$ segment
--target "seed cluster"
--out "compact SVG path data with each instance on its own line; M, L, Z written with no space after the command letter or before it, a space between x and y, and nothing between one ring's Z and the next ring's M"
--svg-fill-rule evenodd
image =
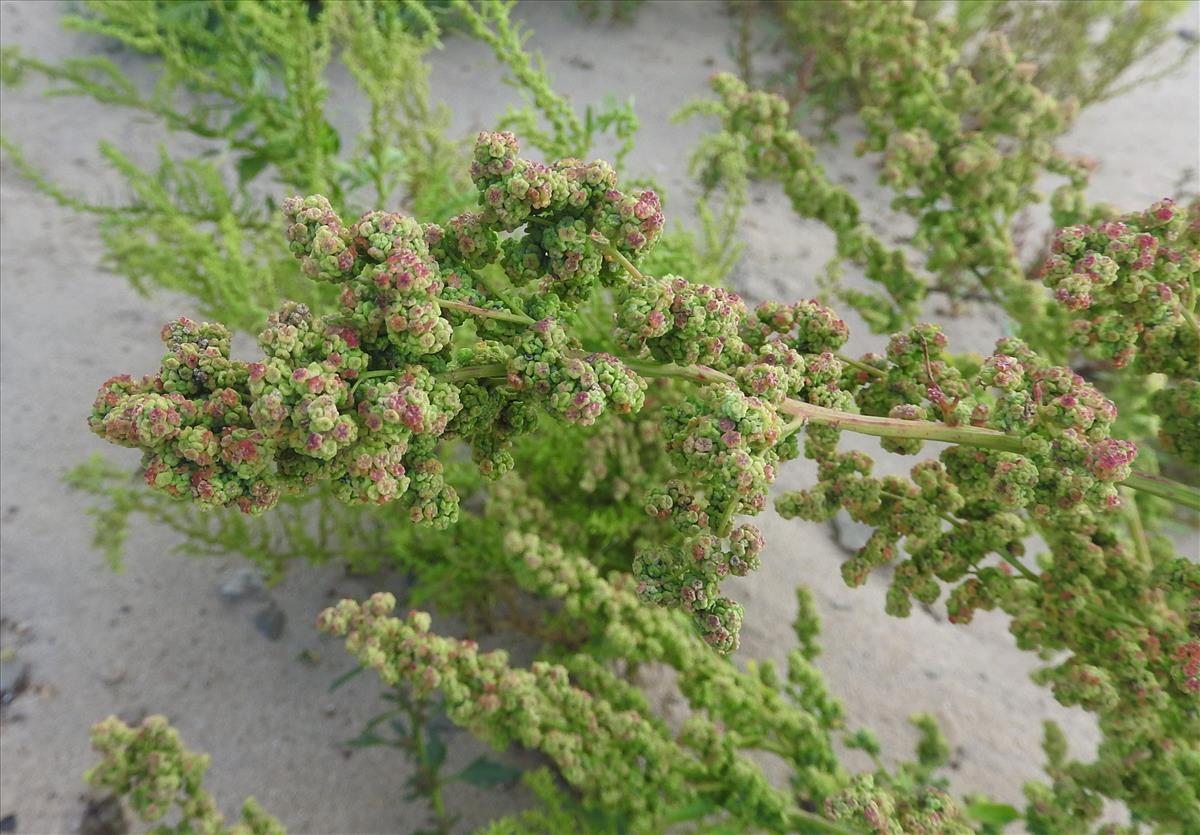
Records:
M230 359L227 329L180 318L162 331L167 350L156 376L113 378L102 388L89 423L113 443L143 449L147 483L172 496L256 513L320 481L345 503L398 503L415 522L444 528L459 517L459 497L445 479L453 439L466 444L484 476L499 478L512 468L511 441L549 419L581 428L636 415L646 402L648 376L684 384L666 389L649 434L663 456L638 477L640 504L666 531L635 548L630 575L607 586L526 531L507 543L519 584L570 599L567 612L601 617L605 638L629 659L688 654L663 617L682 617L708 646L726 654L737 647L743 607L721 593L721 581L760 568L764 545L759 529L737 518L762 512L779 464L803 453L818 464L816 485L777 498L780 513L824 521L840 508L876 531L842 567L847 584L862 585L876 567L895 564L886 609L897 616L945 597L950 620L967 623L979 609L1004 609L1020 645L1060 657L1037 676L1065 703L1094 710L1106 735L1095 763L1070 765L1072 780L1125 802L1139 815L1193 829L1200 820L1178 809L1199 808L1188 732L1200 684L1198 568L1146 534L1127 490L1139 448L1113 435L1117 408L1094 384L1009 337L987 357L953 356L937 326L917 325L891 336L884 352L853 359L838 354L849 336L845 321L815 300L748 308L736 294L679 278L647 276L636 266L661 231L662 216L652 192L621 193L607 165L568 160L546 165L520 159L511 134L483 133L476 144L473 171L481 207L437 226L378 211L346 225L320 196L287 201L287 239L304 273L339 288L339 308L319 318L300 304L285 303L258 338L264 357L250 364ZM426 617L388 618L392 602L382 596L362 606L347 602L324 616L325 628L350 637L352 650L392 682L404 678L446 692L452 716L498 742L512 738L547 751L571 781L602 803L634 803L633 813L655 817L659 795L689 800L690 765L652 773L615 752L634 744L648 763L672 762L673 740L636 711L592 701L555 666L511 672L501 656L429 635ZM1164 444L1194 450L1197 384L1178 355L1188 350L1195 295L1194 257L1183 253L1180 215L1162 204L1124 225L1153 228L1130 237L1139 254L1090 255L1086 247L1127 236L1065 230L1048 271L1067 313L1149 316L1136 335L1137 360L1173 377L1160 393ZM679 738L775 828L795 823L780 795L737 763L737 739L768 739L767 715L804 744L780 749L801 767L831 768L813 734L838 716L804 651L789 660L789 686L807 694L808 720L761 695L732 736L697 717ZM808 796L838 820L915 832L955 826L957 812L938 791L914 795L865 780L824 782L809 772ZM916 455L929 439L949 443L904 476L875 477L867 454L838 449L845 428L879 435L888 451ZM608 351L583 344L585 305L610 286L614 311ZM1154 272L1174 289L1153 304L1128 298L1123 287L1148 287L1135 273ZM599 426L597 466L621 446ZM531 525L554 509L513 504L513 512ZM1025 561L1033 533L1049 547L1034 564ZM1055 808L1069 807L1066 786L1055 784ZM521 485L512 477L496 486L498 498ZM709 686L685 677L688 693Z
M608 164L563 160L550 167L518 158L512 134L492 133L479 136L472 173L481 195L481 211L459 215L440 227L381 210L369 212L353 223L343 223L323 197L292 198L283 203L286 239L305 276L341 287L337 312L316 318L304 305L288 303L272 316L258 340L265 357L249 364L229 358L230 334L224 327L178 319L163 330L167 351L158 374L138 380L119 376L104 384L89 423L106 440L144 450L147 484L208 507L234 506L253 514L273 506L284 492L299 492L317 481L329 482L338 498L349 503L401 503L414 521L444 528L458 517L458 495L445 481L439 446L449 438L465 439L484 474L497 477L512 467L511 438L534 429L540 412L589 426L606 410L630 415L642 408L646 383L614 355L583 351L553 316L534 320L490 292L480 271L509 262L516 247L522 251L522 269L503 273L518 288L533 273L539 281L526 306L566 314L615 268L599 255L600 242L631 259L648 250L661 234L662 215L654 192L622 193ZM525 234L500 240L500 235L525 225Z
M101 761L88 772L86 779L98 790L123 796L144 823L159 822L177 807L181 821L177 827L156 826L158 832L200 832L218 835L285 835L285 828L251 797L244 802L239 821L228 828L214 798L202 786L203 777L209 766L209 757L187 751L178 735L163 716L146 717L138 727L130 727L113 715L92 728L92 746L101 756Z

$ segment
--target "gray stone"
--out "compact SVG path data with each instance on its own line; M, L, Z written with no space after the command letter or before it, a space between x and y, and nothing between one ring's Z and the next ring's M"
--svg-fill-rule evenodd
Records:
M219 587L219 593L222 599L231 602L246 598L259 597L265 590L265 585L260 571L253 566L239 568L229 572L224 575Z
M273 601L261 609L254 615L253 622L258 631L270 640L274 641L279 639L283 632L286 621L286 614Z
M78 831L80 835L126 835L130 830L119 798L114 795L101 798L88 798L86 804Z
M7 705L28 688L30 679L30 665L26 662L16 659L0 661L0 704Z

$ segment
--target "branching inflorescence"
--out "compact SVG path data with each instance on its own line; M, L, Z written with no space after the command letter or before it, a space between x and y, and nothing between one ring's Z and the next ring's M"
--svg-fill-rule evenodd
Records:
M287 239L306 276L339 287L339 310L317 318L301 304L285 304L258 338L266 357L250 364L232 360L225 328L178 319L162 332L168 350L157 376L113 378L102 388L91 421L93 430L114 442L143 449L149 485L206 506L234 505L253 514L319 481L346 503L400 503L415 522L442 528L456 521L460 500L443 475L448 440L463 441L486 476L500 477L512 466L511 439L536 430L541 416L581 426L642 409L649 377L692 385L664 407L660 436L674 474L645 493L645 508L679 534L639 550L631 564L640 599L684 612L707 643L722 653L736 648L744 610L720 591L721 580L759 568L763 541L755 526L735 520L762 512L779 464L803 453L819 463L819 483L777 502L783 515L825 520L840 506L877 531L842 570L852 586L880 564L898 561L887 603L892 614L907 615L913 599L930 604L948 583L951 620L966 622L976 609L1004 608L1023 647L1071 652L1043 675L1062 701L1096 710L1108 735L1099 762L1075 776L1144 814L1196 823L1172 811L1190 772L1190 749L1165 746L1195 714L1196 566L1124 531L1137 506L1122 496L1122 485L1200 506L1197 490L1134 471L1137 447L1110 435L1117 408L1079 374L1046 361L1017 338L1002 339L988 358L952 357L938 327L923 324L892 336L885 353L853 359L840 355L849 328L818 302L764 303L751 312L736 294L674 276L646 276L637 265L662 232L663 216L653 191L623 192L607 164L566 159L547 165L519 158L511 133L482 133L471 168L481 207L438 226L379 211L346 224L321 196L286 200ZM1195 346L1196 249L1180 212L1165 202L1144 214L1101 227L1064 229L1044 275L1069 309L1092 311L1080 338L1182 376ZM837 450L841 430L879 436L888 451L913 455L928 441L949 444L906 477L873 478L867 455ZM582 344L573 333L582 305L600 291L613 294L613 353ZM1030 534L1040 533L1054 554L1036 570L1021 560ZM1103 334L1131 316L1136 337L1113 350ZM1186 418L1166 424L1180 447L1190 444ZM326 625L343 633L359 615L347 608ZM451 671L420 667L430 687ZM407 644L425 640L415 621ZM559 711L578 699L563 689Z
M201 784L209 765L209 757L186 750L175 731L162 716L149 716L137 727L130 727L113 715L92 728L92 745L103 759L87 773L87 779L94 788L124 796L142 821L149 823L161 821L178 807L179 823L171 828L161 824L152 831L159 833L211 833L215 835L284 835L284 827L252 798L244 800L239 821L228 828L214 798Z

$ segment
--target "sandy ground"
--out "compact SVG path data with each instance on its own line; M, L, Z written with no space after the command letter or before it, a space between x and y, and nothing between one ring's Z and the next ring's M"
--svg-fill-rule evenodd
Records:
M296 570L269 594L288 619L277 642L262 636L251 620L265 601L225 602L217 588L242 566L234 559L189 560L171 555L171 535L149 526L133 533L126 573L113 575L91 544L85 499L65 489L61 476L96 451L133 466L133 453L115 451L87 433L82 424L98 383L116 371L146 372L157 365L159 324L189 310L184 300L162 296L144 300L98 266L101 248L93 223L54 206L4 166L0 208L2 461L0 510L2 641L30 665L32 686L7 709L0 730L0 817L13 815L18 833L68 833L80 825L90 723L108 714L165 713L193 747L213 755L210 786L228 812L252 792L296 833L404 833L420 827L426 810L398 799L408 765L396 752L378 749L349 754L342 744L380 709L379 688L365 677L330 695L329 682L352 665L336 645L318 638L308 624L329 599L397 586L395 578L348 579L336 568ZM1026 678L1036 660L1016 650L1000 616L981 616L970 628L956 628L923 611L902 622L882 614L883 581L848 591L837 576L842 553L826 526L788 523L768 515L761 520L769 545L765 570L736 589L748 612L741 657L784 657L795 583L813 586L825 621L823 668L853 723L877 729L889 759L909 754L915 735L904 720L913 711L929 711L941 719L955 749L953 787L1019 803L1021 783L1040 774L1040 720L1063 720L1078 754L1086 754L1097 736L1086 714L1062 709ZM643 128L628 167L665 185L673 218L686 217L688 186L685 153L703 126L670 124L667 116L704 90L709 73L730 67L730 24L720 3L647 3L635 29L584 24L570 3L525 3L519 9L560 88L581 104L634 94ZM1173 191L1186 169L1195 183L1200 132L1196 60L1174 76L1086 112L1063 145L1102 161L1091 194L1132 210ZM149 158L161 136L153 127L85 101L46 100L35 84L3 94L3 128L52 179L95 199L115 198L120 185L95 152L101 138ZM827 233L795 220L779 197L764 190L744 228L748 251L734 281L749 299L808 296L831 246ZM453 41L435 56L435 93L450 104L462 133L488 127L514 96L476 45ZM97 50L97 43L57 28L58 2L0 2L0 40L52 61ZM461 786L452 799L465 831L524 799L518 790L501 796ZM872 205L887 205L868 166L850 156L849 141L827 152L826 163ZM951 323L955 345L984 350L1000 331L994 322L971 318ZM333 75L339 126L351 132L363 113L342 75ZM452 736L449 766L465 764L483 749L464 733ZM783 487L801 486L812 475L802 463L784 471ZM671 712L669 689L653 680L648 686ZM851 348L865 350L877 344L861 329ZM1183 25L1198 29L1200 5ZM113 56L144 75L136 59Z

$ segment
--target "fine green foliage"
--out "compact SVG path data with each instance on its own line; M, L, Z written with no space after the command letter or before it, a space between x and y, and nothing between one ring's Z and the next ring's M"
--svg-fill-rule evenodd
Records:
M176 158L161 147L157 166L144 167L112 144L102 144L101 153L127 183L128 201L104 206L66 192L40 175L10 140L3 147L20 171L60 204L97 215L106 250L105 266L145 292L161 289L181 291L195 299L202 314L221 318L235 328L254 328L283 295L318 307L331 301L331 294L297 278L275 229L276 201L260 196L279 189L326 192L340 207L353 208L360 190L370 187L373 202L406 201L418 212L453 212L469 197L457 146L444 136L449 112L430 103L425 53L437 44L437 22L418 2L379 4L358 0L331 4L314 18L305 3L281 0L259 3L222 2L177 4L103 0L65 17L64 26L107 38L162 62L152 90L104 56L73 58L56 67L13 51L3 57L6 84L38 75L50 82L49 95L86 97L150 117L169 131L193 136L204 148L192 158ZM323 76L334 55L339 53L369 104L369 115L350 152L343 154L341 137L326 115L328 89Z
M525 107L511 108L499 123L501 127L516 132L548 157L585 157L594 146L599 135L609 131L620 142L613 154L614 168L620 172L625 156L633 149L633 137L639 125L630 100L622 104L610 99L602 110L589 105L581 118L566 99L554 90L539 56L525 53L524 44L529 34L508 16L513 2L494 0L472 3L467 0L451 0L466 29L492 50L498 62L509 71L507 79L528 101Z
M923 257L921 266L910 265L907 250L890 246L864 224L853 195L828 180L810 143L790 125L789 105L780 97L750 91L732 75L721 74L712 82L719 101L697 103L683 113L719 116L723 130L703 141L695 160L708 187L722 186L740 198L747 177L778 180L799 215L824 222L837 234L838 258L863 268L868 279L881 286L883 296L837 287L837 295L876 331L886 333L915 323L927 292L936 291L957 299L981 293L1026 326L1026 338L1053 332L1055 307L1029 283L1011 230L1018 214L1042 198L1035 188L1040 175L1051 172L1069 179L1053 196L1057 226L1093 219L1081 197L1087 167L1056 152L1051 142L1069 126L1075 110L1040 92L1001 38L986 38L975 67L964 66L944 27L927 25L908 4L853 1L828 5L829 24L822 29L840 60L851 62L866 136L858 151L879 156L882 183L896 194L891 206L916 220L913 248ZM887 63L888 72L866 72L865 65ZM1037 343L1039 350L1052 352L1060 346Z
M412 775L403 783L407 790L403 799L411 801L427 798L430 806L430 816L427 828L414 832L414 835L449 835L454 829L459 817L450 811L446 803L444 791L458 781L481 788L495 788L511 784L521 777L521 771L485 756L478 757L460 771L451 774L443 773L448 748L442 738L442 729L433 717L435 705L407 687L399 687L384 693L383 698L392 703L392 707L370 719L357 736L345 742L346 748L355 749L385 746L396 749L405 754L414 767ZM335 681L331 689L335 689L364 668L360 667Z
M931 27L940 29L971 71L983 70L990 61L985 45L990 38L1003 38L1018 62L1027 67L1038 88L1053 98L1087 107L1178 71L1197 45L1178 42L1174 29L1188 3L1174 0L1089 0L1085 2L1028 2L1018 0L918 0L911 5L915 16ZM771 15L777 34L777 46L786 56L783 68L760 81L807 115L820 115L825 137L833 137L832 123L841 115L862 106L863 82L887 68L887 55L853 54L855 42L865 34L845 27L846 11L841 0L818 3L738 3L745 13L743 27L749 27L759 11ZM751 48L739 49L739 70L744 79L754 79ZM1147 65L1148 58L1165 54L1155 65Z
M996 0L960 0L951 8L956 21L956 40L963 45L984 33L996 32L1005 35L1020 61L1036 65L1038 86L1056 98L1074 98L1083 107L1118 96L1179 70L1196 46L1179 43L1178 54L1155 68L1141 67L1141 63L1175 39L1175 28L1188 4L1179 0L1104 0L1082 3L1025 3ZM947 12L947 4L926 2L921 3L923 13L931 15Z

